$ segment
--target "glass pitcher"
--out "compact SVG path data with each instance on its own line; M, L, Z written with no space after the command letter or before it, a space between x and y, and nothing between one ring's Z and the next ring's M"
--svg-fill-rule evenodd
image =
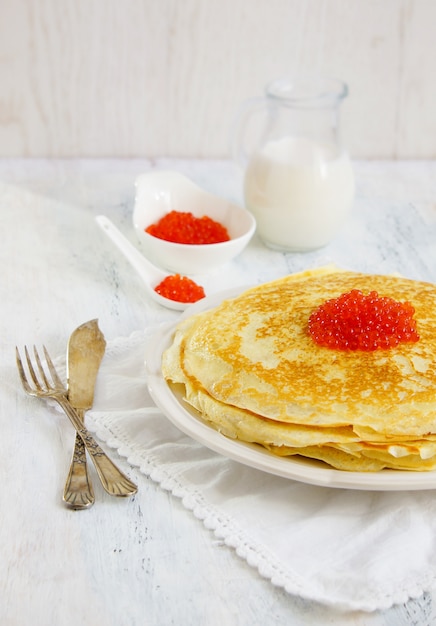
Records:
M348 94L348 88L344 83L335 79L319 77L305 77L294 80L281 79L267 85L264 97L247 101L236 119L235 126L233 152L236 159L243 164L245 170L244 183L245 205L256 217L258 235L268 247L283 251L308 251L323 247L333 238L351 209L354 195L354 175L349 157L341 143L339 133L339 111L341 102Z

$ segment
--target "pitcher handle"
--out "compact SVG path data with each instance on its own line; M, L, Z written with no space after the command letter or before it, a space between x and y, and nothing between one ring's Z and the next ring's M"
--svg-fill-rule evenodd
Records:
M246 146L246 139L247 123L250 116L257 113L265 112L266 104L266 97L254 97L244 101L236 113L231 125L230 132L230 153L233 160L242 170L245 170L250 156Z

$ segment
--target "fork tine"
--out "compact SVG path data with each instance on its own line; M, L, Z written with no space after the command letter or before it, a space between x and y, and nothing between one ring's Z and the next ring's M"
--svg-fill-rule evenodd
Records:
M41 360L39 354L35 345L34 344L33 349L35 358L37 365L38 370L40 374L47 389L49 389L51 386L41 362Z
M28 351L27 346L25 346L25 352L28 369L32 379L38 391L42 391L42 388L39 380L36 374Z
M43 349L47 364L51 375L55 384L59 387L64 387L64 383L63 382L59 376L56 369L46 348L43 345Z
M16 359L17 367L18 369L21 382L26 392L30 393L31 389L26 376L20 354L17 345L16 348Z

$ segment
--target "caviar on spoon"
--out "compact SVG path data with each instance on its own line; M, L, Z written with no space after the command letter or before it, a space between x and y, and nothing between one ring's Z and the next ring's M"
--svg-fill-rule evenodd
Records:
M100 215L96 217L96 221L100 227L124 255L141 277L150 296L161 305L174 310L182 311L189 305L205 297L204 289L188 277L177 274L170 274L158 268L148 261L137 248L131 244L128 240L106 216Z

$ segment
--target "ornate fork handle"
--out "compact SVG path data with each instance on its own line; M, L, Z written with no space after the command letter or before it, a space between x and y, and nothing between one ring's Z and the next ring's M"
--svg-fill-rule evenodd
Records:
M87 508L93 505L95 498L91 482L88 473L86 455L86 449L80 435L76 434L73 455L70 465L69 472L64 486L63 499L67 506L77 510ZM77 411L79 416L81 412Z
M137 491L137 486L124 474L119 469L109 458L83 424L76 412L64 395L57 395L53 397L60 405L63 409L75 428L78 435L86 448L95 467L104 489L111 495L115 496L124 497L134 495Z

